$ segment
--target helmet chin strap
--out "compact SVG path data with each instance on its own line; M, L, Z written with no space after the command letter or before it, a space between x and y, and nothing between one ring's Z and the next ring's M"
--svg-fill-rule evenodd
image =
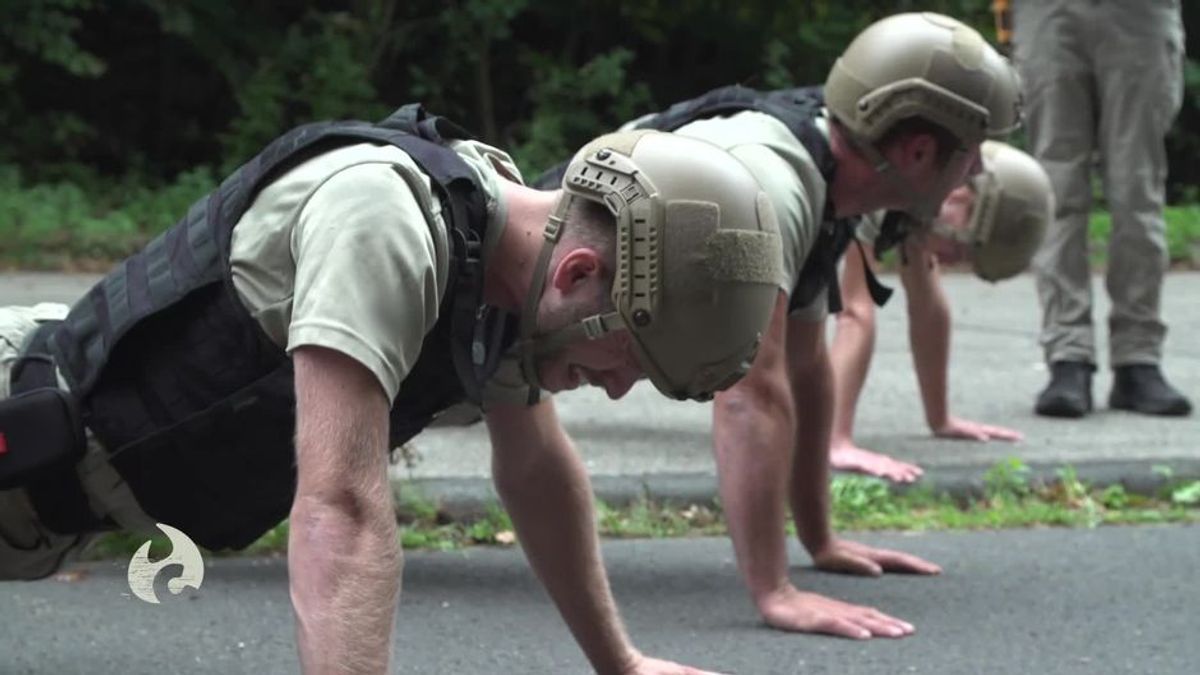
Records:
M954 186L948 178L949 161L938 177L933 187L925 191L918 190L912 181L899 173L891 162L871 143L858 138L849 133L843 132L850 141L868 160L875 171L892 185L899 193L913 195L912 201L905 207L897 210L903 211L919 223L925 224L933 222L940 212L943 198Z
M560 351L569 344L581 341L598 339L611 332L625 328L621 315L615 311L592 315L563 327L539 333L537 323L538 306L543 293L553 251L561 238L565 217L574 196L564 192L555 208L548 217L543 234L544 240L537 259L520 318L518 343L520 351L522 373L532 388L531 397L541 385L537 369L538 361Z
M554 249L561 237L565 216L574 196L564 191L548 217L543 233L543 244L534 265L533 273L520 318L518 343L521 354L521 366L524 377L531 387L530 398L534 397L541 386L537 371L536 362L538 354L535 343L535 336L537 332L537 310L544 288L550 260Z

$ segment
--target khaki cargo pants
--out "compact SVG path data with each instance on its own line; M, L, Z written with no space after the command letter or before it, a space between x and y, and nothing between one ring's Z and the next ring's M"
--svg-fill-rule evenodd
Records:
M1113 218L1105 283L1113 305L1109 319L1111 365L1159 362L1166 329L1160 317L1160 298L1167 257L1163 208L1167 164L1163 140L1182 104L1184 35L1179 0L1017 0L1013 5L1015 59L1024 82L1030 151L1048 171L1057 197L1057 215L1033 264L1043 313L1042 343L1047 361L1076 360L1096 363L1088 247L1088 222L1092 204L1091 165L1098 151L1104 192Z
M82 549L92 539L91 535L61 535L50 531L39 520L24 489L0 490L0 580L37 579L53 574L65 560ZM93 510L97 513L111 518L125 529L149 533L154 532L152 520L143 513L127 486L107 461L104 451L89 439L89 448L77 468ZM0 307L0 401L9 397L11 369L27 336L32 333L40 321L62 319L69 308L63 305L46 303L32 307Z

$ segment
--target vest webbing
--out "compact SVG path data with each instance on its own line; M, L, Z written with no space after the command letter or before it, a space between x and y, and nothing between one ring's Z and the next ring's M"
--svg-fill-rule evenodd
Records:
M242 305L232 284L229 247L233 229L262 187L300 163L338 147L365 142L395 146L409 155L429 178L442 207L452 248L449 280L436 323L423 342L420 354L392 405L390 435L393 446L411 438L439 412L466 397L459 370L471 360L454 354L469 347L482 276L479 254L487 220L485 197L470 167L444 143L466 132L414 105L405 106L379 124L360 122L324 122L305 125L283 135L193 205L185 217L91 288L50 338L50 351L78 400L86 422L149 516L178 528L207 548L244 547L287 515L294 492L294 387L290 357L267 336Z

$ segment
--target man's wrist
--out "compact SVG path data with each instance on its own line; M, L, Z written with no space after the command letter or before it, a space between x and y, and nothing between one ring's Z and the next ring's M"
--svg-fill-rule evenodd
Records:
M815 556L830 546L834 540L834 534L827 521L824 524L807 527L803 527L798 524L798 535L802 544L811 556Z
M950 420L950 416L946 410L938 413L927 415L927 425L931 432L935 435L948 426Z

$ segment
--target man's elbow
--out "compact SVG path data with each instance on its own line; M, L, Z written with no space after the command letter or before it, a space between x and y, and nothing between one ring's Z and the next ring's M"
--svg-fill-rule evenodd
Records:
M362 542L366 545L378 546L381 541L394 539L395 527L395 513L390 496L379 489L360 490L344 489L298 493L292 505L289 524L294 541L301 544L344 546L346 542ZM365 540L374 540L374 544L367 544Z
M862 301L856 300L844 302L842 309L836 316L836 320L839 330L850 328L862 330L874 330L875 322L875 309L871 300Z
M728 389L717 394L714 403L717 409L717 419L729 420L733 419L754 420L766 419L777 420L788 418L792 413L791 394L786 370L787 364L782 361L768 371L754 371Z
M508 503L515 498L537 492L539 487L547 477L545 473L553 464L544 461L540 462L529 456L518 456L520 457L494 458L492 469L492 482L502 501Z

